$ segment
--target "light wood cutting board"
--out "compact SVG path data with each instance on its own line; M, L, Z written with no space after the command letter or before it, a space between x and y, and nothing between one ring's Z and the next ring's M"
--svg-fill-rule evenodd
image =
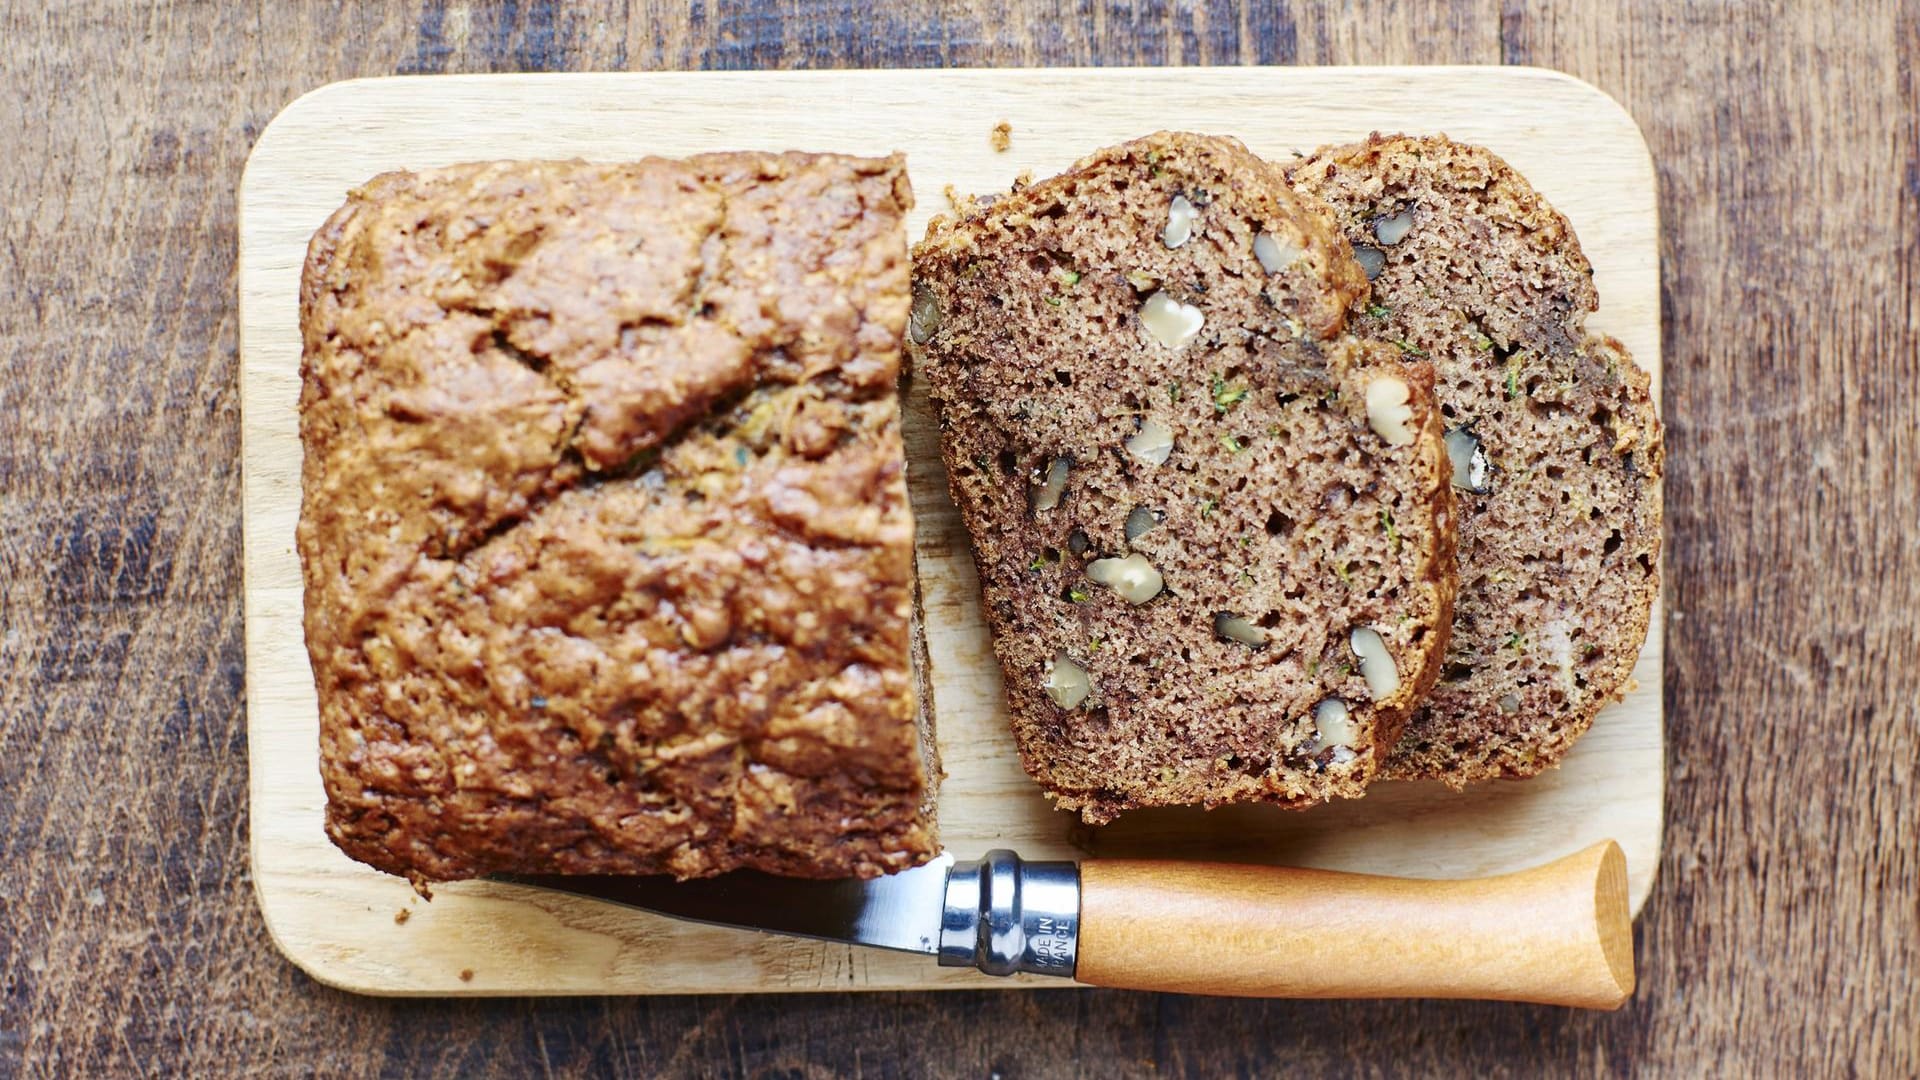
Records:
M591 901L476 881L443 887L421 903L404 882L347 860L323 835L314 689L302 642L299 568L293 545L299 495L297 281L307 239L352 187L382 171L493 158L617 159L747 148L906 154L920 205L909 221L913 239L946 204L944 189L980 193L1003 189L1025 169L1044 177L1098 147L1165 128L1231 134L1273 159L1379 131L1439 132L1488 145L1518 167L1572 220L1593 263L1603 306L1590 324L1623 340L1659 383L1658 230L1654 168L1636 125L1617 103L1591 86L1555 72L1518 68L1247 69L729 73L393 78L331 84L290 104L260 137L241 184L239 273L245 489L245 577L253 880L274 942L299 966L327 985L381 994L654 993L1051 986L935 967L928 958L684 924ZM963 859L1000 845L1040 859L1142 854L1296 864L1423 877L1491 875L1542 862L1611 836L1625 848L1635 912L1649 892L1661 845L1663 774L1661 615L1637 667L1638 690L1605 712L1559 771L1524 783L1491 783L1458 795L1436 784L1380 784L1360 801L1294 813L1267 807L1133 813L1098 831L1050 809L1016 762L964 534L946 494L923 387L910 395L906 429L945 783L939 810L945 845ZM995 153L988 132L1001 119L1012 127L1011 149Z

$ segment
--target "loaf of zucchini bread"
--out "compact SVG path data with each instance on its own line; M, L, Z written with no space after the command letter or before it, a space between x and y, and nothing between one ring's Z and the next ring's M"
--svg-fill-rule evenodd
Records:
M900 159L745 153L629 163L501 162L379 176L358 190L312 239L301 288L303 500L297 538L304 571L306 638L318 695L328 835L352 857L420 883L501 872L713 874L739 867L810 877L877 874L917 864L933 854L931 743L912 665L912 524L906 492L896 386L909 298L903 218L912 198Z

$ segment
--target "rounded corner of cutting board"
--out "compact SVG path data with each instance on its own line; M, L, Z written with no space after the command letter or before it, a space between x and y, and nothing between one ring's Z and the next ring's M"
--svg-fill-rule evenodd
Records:
M751 115L729 110L749 74L557 76L384 77L329 83L295 98L261 132L241 182L241 294L261 302L241 304L243 427L260 424L266 436L244 442L248 526L273 543L249 544L246 581L249 683L269 688L306 678L292 651L268 636L299 633L284 611L297 571L277 541L297 502L289 373L297 371L299 341L293 300L304 241L348 186L381 170L491 155L616 157L762 144L771 125L793 144L843 142L847 109L874 121L864 141L915 149L916 187L937 192L942 180L1011 177L1025 157L1055 154L1063 130L1052 97L1072 72L864 72L860 102L845 101L843 73L786 73L755 82L767 90ZM1166 92L1107 94L1089 130L1151 129L1168 116L1246 133L1278 147L1290 138L1338 137L1364 120L1294 110L1256 122L1245 117L1245 99L1346 79L1373 96L1381 123L1539 144L1528 164L1552 178L1555 201L1577 224L1594 223L1582 238L1596 264L1609 268L1608 300L1620 320L1610 327L1658 370L1658 251L1653 168L1638 127L1615 100L1580 79L1547 69L1217 69L1206 73L1129 72ZM374 887L326 842L313 797L291 798L255 783L254 889L270 938L287 960L329 988L366 995L746 992L806 989L920 989L1048 985L1018 980L959 980L884 957L858 959L858 978L816 978L846 950L786 949L764 964L742 966L723 948L711 962L582 975L580 960L614 939L678 954L713 946L712 931L594 916L593 946L506 941L499 930L527 922L521 900L444 906L428 916L466 942L478 935L519 968L514 986L490 990L455 980L460 957L428 947L418 918L396 939L386 882ZM1591 753L1622 755L1595 772L1633 805L1616 807L1563 783L1546 801L1587 819L1547 837L1524 835L1504 844L1488 830L1461 832L1464 854L1415 843L1381 872L1458 877L1464 860L1493 870L1549 861L1575 833L1614 832L1630 859L1630 904L1636 917L1649 899L1660 859L1664 816L1664 725L1658 638L1650 642L1643 691L1625 705ZM1067 836L999 750L974 746L948 758L950 765L987 770L970 789L947 782L965 808L943 809L952 847L963 857L998 843L1034 846L1036 854L1070 853ZM294 753L302 770L312 768L311 715L279 705L248 710L255 769ZM1049 118L1009 155L989 151L984 130L1027 92L1035 115ZM942 123L953 93L978 88L991 79L992 112L973 126ZM1344 832L1289 849L1341 861L1355 837ZM1598 123L1600 143L1570 156L1574 127ZM1420 813L1458 821L1438 797ZM997 673L965 691L977 698L996 687ZM969 661L992 662L969 638Z
M1615 137L1637 148L1635 166L1641 176L1630 178L1634 181L1644 179L1648 185L1648 196L1658 199L1653 185L1658 182L1651 148L1638 121L1619 98L1589 81L1558 69L1536 66L1522 66L1508 69L1555 86L1569 96L1568 105L1583 101L1599 112L1582 112L1578 118L1586 125L1605 124L1612 128Z
M324 108L336 97L379 93L379 85L402 80L407 77L369 76L332 81L304 91L280 108L261 130L248 154L238 187L242 210L264 181L257 179L278 163L282 142L290 142L296 150L303 149L305 133L299 130L308 113ZM270 185L278 180L278 176L268 176L264 182Z
M255 900L269 939L278 953L306 976L331 989L369 996L388 996L404 992L404 988L395 988L373 982L362 968L343 961L338 953L323 943L334 921L325 907L300 903L283 893L284 886L273 875L261 873L255 858L253 876Z
M1503 65L1498 69L1524 81L1536 81L1554 86L1568 93L1605 106L1614 114L1612 118L1632 127L1637 138L1640 134L1639 126L1625 106L1617 97L1588 80L1559 69L1535 65Z

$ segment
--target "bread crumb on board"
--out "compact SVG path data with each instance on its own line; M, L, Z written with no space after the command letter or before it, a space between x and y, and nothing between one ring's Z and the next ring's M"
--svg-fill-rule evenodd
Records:
M996 153L1005 153L1010 147L1012 127L1009 121L1002 119L991 129L989 140L990 145Z
M459 977L462 982L471 982L474 976L474 971L469 968L460 970Z
M409 920L411 913L409 909L402 908L396 911L393 917L394 924L404 924Z

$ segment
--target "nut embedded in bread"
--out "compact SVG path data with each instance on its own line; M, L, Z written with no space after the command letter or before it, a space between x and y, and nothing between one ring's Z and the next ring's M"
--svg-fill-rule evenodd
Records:
M798 876L874 875L916 864L935 852L911 661L912 554L896 385L909 293L902 219L912 200L900 160L742 153L620 164L501 162L380 176L358 190L313 238L302 284L304 472L298 539L305 580L307 642L318 690L328 835L352 857L419 882L510 872L715 874L739 866Z
M1590 268L1570 225L1516 171L1486 149L1445 139L1375 136L1364 143L1323 149L1286 170L1298 191L1329 203L1347 237L1372 267L1371 297L1355 310L1355 331L1394 342L1434 363L1461 502L1460 589L1445 672L1388 763L1387 776L1439 778L1457 786L1499 776L1530 776L1558 762L1606 704L1622 695L1648 629L1661 543L1662 434L1646 376L1617 341L1586 332L1583 320L1598 305Z
M1230 140L1166 133L1099 152L1066 173L934 224L916 252L912 346L938 408L951 490L970 533L1023 764L1058 804L1097 824L1130 807L1263 800L1298 805L1360 794L1437 668L1450 613L1453 561L1447 462L1429 366L1403 363L1394 349L1341 337L1341 321L1365 282L1345 243L1294 197L1278 174Z

